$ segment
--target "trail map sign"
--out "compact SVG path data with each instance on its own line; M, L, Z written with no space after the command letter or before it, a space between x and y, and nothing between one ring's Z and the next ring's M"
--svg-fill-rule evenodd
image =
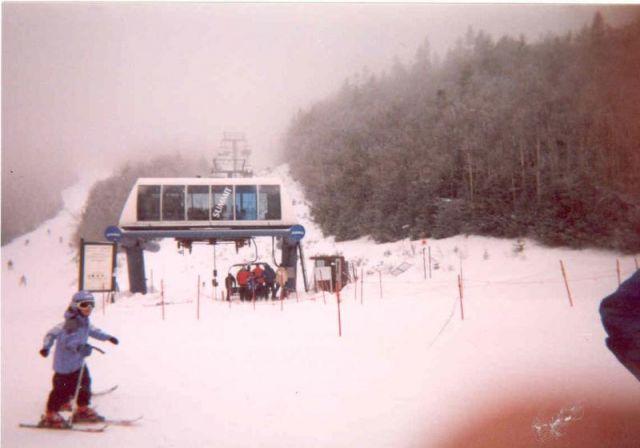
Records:
M114 282L113 276L115 268L116 258L116 244L103 242L86 242L82 239L80 251L80 266L79 289L94 292L106 292L114 290Z
M316 266L314 270L314 274L316 285L320 284L320 282L324 282L328 285L329 291L334 291L333 285L333 281L332 270L331 266Z

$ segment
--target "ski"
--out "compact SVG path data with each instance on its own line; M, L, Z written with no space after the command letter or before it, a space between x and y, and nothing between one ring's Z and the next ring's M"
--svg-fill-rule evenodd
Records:
M142 306L147 307L153 307L167 305L182 304L186 304L193 303L193 300L184 300L182 301L172 301L158 302L151 304L145 304Z
M99 427L85 427L69 426L57 427L43 426L36 424L20 423L19 427L25 428L46 430L69 431L85 432L92 433L98 433L103 432L110 425L106 424Z
M141 420L142 420L143 416L138 416L138 417L130 419L112 419L108 418L104 421L107 425L126 426L132 426L134 425Z
M104 390L98 391L96 392L92 392L92 396L103 396L108 394L114 391L118 388L118 385L116 385Z
M106 418L105 420L98 422L85 422L81 421L73 423L77 425L88 424L102 423L107 425L124 426L132 426L143 418L143 416L139 416L131 419L114 419Z

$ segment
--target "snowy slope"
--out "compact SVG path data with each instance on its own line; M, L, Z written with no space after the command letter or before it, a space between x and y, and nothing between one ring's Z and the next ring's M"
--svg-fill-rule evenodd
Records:
M534 425L552 421L564 405L580 409L586 418L568 421L566 431L548 437L561 442L570 431L586 431L595 397L605 397L617 403L640 403L640 386L606 348L598 313L599 300L617 288L616 260L620 263L622 279L633 273L637 258L604 251L548 249L526 240L523 252L515 251L515 241L463 236L427 242L407 240L379 245L367 239L338 243L324 236L312 222L298 185L289 179L284 166L274 172L285 179L305 230L304 255L341 253L364 273L363 282L343 289L341 308L342 337L338 336L336 296L303 290L283 303L228 303L217 300L221 291L210 286L214 261L221 282L231 264L255 259L255 249L216 246L195 245L191 254L178 251L174 241L164 240L160 252L146 254L147 275L155 292L145 295L120 294L115 304L100 304L92 316L93 324L119 337L120 346L97 342L108 354L93 354L89 360L95 391L119 384L117 392L93 400L99 411L111 417L145 416L136 428L112 427L100 435L18 429L18 422L36 421L42 412L50 386L51 358L43 359L37 353L46 330L58 322L77 284L76 251L67 245L90 184L84 183L65 192L66 209L39 229L12 242L2 249L2 447L9 447L193 447L435 447L501 397L516 397L522 393L554 396L553 406L539 409L539 420L520 421L523 446L538 446ZM258 241L258 259L271 262L272 240ZM431 278L424 279L423 248L432 250ZM124 290L128 284L124 256L119 257L119 283ZM559 262L566 266L573 302L570 306ZM461 317L458 278L462 272L464 321ZM159 304L161 283L168 303L163 313ZM27 277L27 286L19 285L22 274ZM393 269L409 266L402 274Z

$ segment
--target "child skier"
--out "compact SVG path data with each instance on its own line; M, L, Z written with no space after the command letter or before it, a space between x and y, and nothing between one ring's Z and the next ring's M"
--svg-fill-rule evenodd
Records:
M63 408L68 408L71 400L75 397L78 406L72 417L72 422L98 422L106 420L89 407L91 396L91 379L89 370L85 363L85 358L90 355L93 347L87 343L89 336L100 340L118 344L118 339L106 333L90 324L89 317L95 305L95 297L88 291L79 291L73 295L70 305L64 314L65 321L59 324L46 333L40 353L43 357L47 357L54 342L56 343L53 364L54 374L52 382L53 388L49 395L46 408L46 414L42 416L39 426L59 428L65 427L69 424L58 412Z

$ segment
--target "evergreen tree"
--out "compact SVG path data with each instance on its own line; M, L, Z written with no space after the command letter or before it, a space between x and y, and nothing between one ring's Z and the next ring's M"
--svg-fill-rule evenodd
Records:
M504 37L495 41L486 33L470 29L440 64L432 64L428 39L419 46L414 64L407 69L397 61L389 75L377 78L368 73L355 83L346 83L337 95L299 114L289 128L285 149L294 175L301 181L312 203L314 213L325 232L347 239L369 234L381 242L417 235L442 237L462 232L504 236L531 236L550 244L608 247L632 252L640 249L640 129L637 125L640 109L640 20L619 30L608 27L599 13L595 15L591 25L577 33L549 37L530 45L522 38Z

